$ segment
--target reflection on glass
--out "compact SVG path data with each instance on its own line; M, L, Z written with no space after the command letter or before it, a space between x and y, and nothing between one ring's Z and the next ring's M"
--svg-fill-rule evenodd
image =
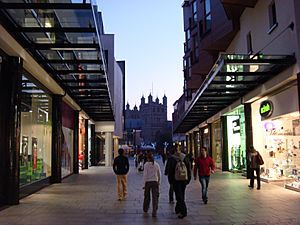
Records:
M25 76L23 76L22 79L21 112L21 132L20 157L20 186L34 182L47 177L51 176L51 150L52 120L51 116L52 112L52 107L51 98L41 89Z

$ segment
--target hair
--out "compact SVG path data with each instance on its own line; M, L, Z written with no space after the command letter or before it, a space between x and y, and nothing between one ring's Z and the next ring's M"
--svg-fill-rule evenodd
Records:
M175 147L174 149L173 147L169 149L169 153L172 155L176 152Z
M205 150L207 153L207 148L205 147L201 147L201 149Z
M255 150L254 146L250 146L249 149L251 151L255 151Z
M154 163L154 161L153 154L150 152L148 152L147 155L147 161Z
M123 147L122 149L121 147L118 151L119 155L123 155L124 151Z

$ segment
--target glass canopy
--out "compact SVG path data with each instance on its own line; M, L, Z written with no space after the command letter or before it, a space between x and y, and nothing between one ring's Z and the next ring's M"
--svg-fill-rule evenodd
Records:
M113 121L114 117L108 87L107 77L100 38L100 24L96 24L99 20L96 6L91 1L83 0L75 0L77 1L66 0L0 0L0 22L10 33L35 59L77 103L94 121Z
M215 114L231 104L252 90L276 75L289 66L295 63L295 56L279 55L264 55L260 54L256 55L236 55L222 54L217 61L196 93L192 102L185 112L174 125L174 133L185 133L192 129L201 123L205 121Z

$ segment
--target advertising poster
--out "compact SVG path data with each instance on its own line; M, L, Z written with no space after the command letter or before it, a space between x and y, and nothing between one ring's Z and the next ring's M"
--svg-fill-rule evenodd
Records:
M32 146L33 162L33 171L36 171L37 167L37 138L33 137L32 138Z
M23 134L22 139L21 151L20 156L20 165L24 166L25 164L27 167L28 163L28 136L24 136Z
M70 128L63 127L62 130L62 135L63 133L62 140L62 154L61 158L62 162L62 178L66 176L71 174L73 172L72 168L73 156L73 130L69 129Z

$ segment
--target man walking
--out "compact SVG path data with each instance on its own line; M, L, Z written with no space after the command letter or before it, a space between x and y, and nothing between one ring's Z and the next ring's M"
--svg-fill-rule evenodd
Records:
M200 153L201 153L199 158L198 156L195 160L194 173L194 178L196 181L197 171L198 169L199 180L201 185L202 193L202 199L205 205L208 201L208 187L210 179L210 174L213 173L214 173L215 168L215 164L213 159L208 155L207 149L206 147L202 147Z
M117 179L117 185L118 199L119 201L123 200L127 198L127 174L129 170L129 163L128 158L124 156L124 151L121 147L118 151L119 155L114 159L113 166L113 170L116 175Z
M178 219L182 219L187 216L187 208L185 202L185 195L186 185L190 183L191 177L191 168L189 159L188 159L184 153L182 153L177 145L175 145L175 151L176 151L170 159L168 167L168 179L170 184L173 184L176 200L175 212L178 214Z

